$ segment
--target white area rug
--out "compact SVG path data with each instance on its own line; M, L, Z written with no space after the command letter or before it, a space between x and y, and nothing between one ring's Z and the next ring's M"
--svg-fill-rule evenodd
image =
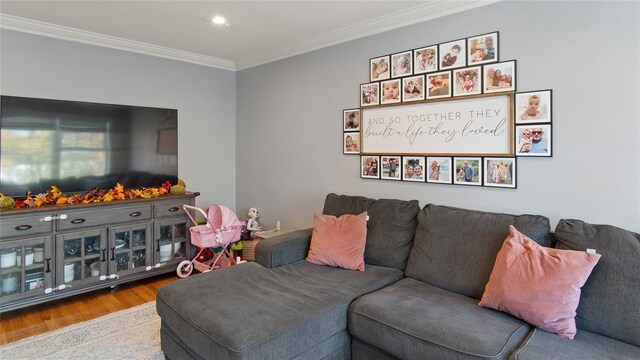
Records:
M0 347L0 358L5 359L137 359L161 360L165 359L160 347L160 319L156 313L155 302L145 304L72 325L47 333L26 338Z

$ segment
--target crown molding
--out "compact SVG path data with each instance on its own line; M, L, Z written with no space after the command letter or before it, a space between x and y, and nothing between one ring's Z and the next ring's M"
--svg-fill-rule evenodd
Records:
M14 16L0 13L0 28L110 48L138 53L232 71L241 70L349 41L406 26L426 21L498 2L503 0L459 0L457 1L430 1L418 6L389 14L385 16L366 21L320 35L289 46L277 48L272 51L234 61L227 60L126 39Z
M159 57L232 71L236 70L234 63L231 61L184 51L155 45L77 29L9 15L0 13L0 28L28 33L82 43L110 48Z
M499 2L503 0L464 0L460 1L429 1L422 5L417 6L343 28L315 37L306 40L302 43L276 49L270 52L266 52L259 56L249 57L235 61L236 70L241 70L327 47L372 35L423 22L456 13Z

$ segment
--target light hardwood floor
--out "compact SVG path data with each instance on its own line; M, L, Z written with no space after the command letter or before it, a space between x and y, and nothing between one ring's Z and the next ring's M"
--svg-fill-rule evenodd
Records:
M122 310L155 300L157 290L162 286L179 278L174 272L157 276L120 285L114 289L107 288L75 296L0 314L0 346L27 337L58 329L76 323L89 320L117 311Z

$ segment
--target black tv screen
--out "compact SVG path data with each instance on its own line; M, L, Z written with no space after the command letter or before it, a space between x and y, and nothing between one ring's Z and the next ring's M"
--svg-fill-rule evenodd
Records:
M51 186L56 186L64 193L82 193L94 188L109 189L119 183L128 188L159 186L166 181L176 184L178 175L177 152L177 109L168 109L8 96L1 96L0 141L0 193L17 197L24 196L28 190L34 195L48 191Z

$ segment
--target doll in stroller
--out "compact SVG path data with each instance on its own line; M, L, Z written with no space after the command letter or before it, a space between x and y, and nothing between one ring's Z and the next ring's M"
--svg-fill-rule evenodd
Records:
M178 266L176 271L179 277L183 278L189 276L192 272L194 268L201 272L205 272L237 264L229 251L229 246L237 242L241 239L241 233L246 226L246 222L238 220L236 214L225 206L215 204L208 207L206 214L203 209L187 205L183 205L183 209L191 220L193 224L198 224L188 210L193 210L202 214L206 220L206 224L199 225L195 225L189 228L191 240L191 244L200 249L192 260L184 260ZM210 252L214 254L209 260L203 261L198 260L203 252ZM217 253L215 249L221 249Z

